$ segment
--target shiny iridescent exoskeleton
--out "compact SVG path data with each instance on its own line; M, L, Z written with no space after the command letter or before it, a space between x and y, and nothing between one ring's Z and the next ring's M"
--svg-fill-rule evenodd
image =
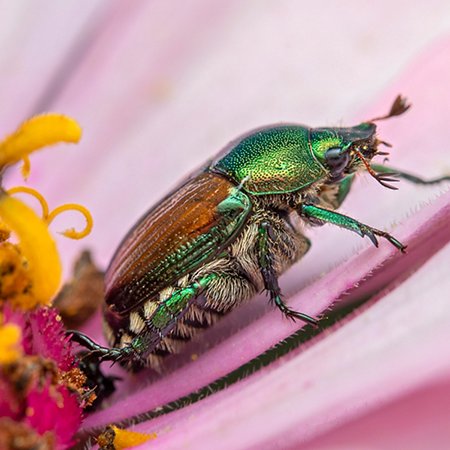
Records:
M394 103L388 115L349 128L311 128L300 125L281 124L257 129L233 141L210 163L146 213L123 240L111 262L105 277L106 299L104 310L104 329L112 349L101 347L79 333L73 338L100 354L103 359L112 359L134 368L147 365L158 369L166 355L179 352L186 341L201 330L211 325L226 313L262 290L266 290L272 303L289 317L315 324L315 319L289 308L282 299L277 277L309 251L310 242L305 235L305 226L330 223L368 237L377 245L377 236L385 238L402 252L405 246L387 233L335 212L349 192L355 173L364 168L383 185L392 188L389 182L397 181L385 166L370 165L372 158L383 153L378 148L383 142L377 138L375 121L400 114L408 108L399 96ZM416 182L425 182L404 173L396 174Z

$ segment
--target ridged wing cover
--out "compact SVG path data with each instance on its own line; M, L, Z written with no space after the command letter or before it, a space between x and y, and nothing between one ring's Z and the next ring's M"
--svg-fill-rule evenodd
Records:
M220 175L206 172L199 174L163 200L149 211L134 227L124 239L113 258L105 276L106 302L111 312L125 314L144 302L154 297L163 289L176 283L176 281L212 259L231 243L244 224L251 207L250 199L235 188L235 184Z

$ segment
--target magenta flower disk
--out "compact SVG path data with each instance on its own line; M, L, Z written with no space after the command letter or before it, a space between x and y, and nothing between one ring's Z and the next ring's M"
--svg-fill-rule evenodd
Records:
M27 419L28 424L40 434L42 435L50 431L56 436L55 449L64 449L74 443L73 437L81 422L81 414L78 402L73 394L70 394L66 387L61 386L53 391L47 386L42 389L37 389L31 392L28 397L28 409L33 412Z
M73 347L69 337L65 335L65 330L61 321L57 317L57 311L54 309L39 309L30 314L28 328L25 334L24 349L27 354L37 354L49 359L55 361L60 370L67 371L71 369L74 365Z

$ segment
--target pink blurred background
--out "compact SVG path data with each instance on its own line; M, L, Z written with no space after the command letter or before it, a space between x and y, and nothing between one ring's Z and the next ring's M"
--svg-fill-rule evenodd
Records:
M392 1L254 1L160 0L127 2L110 0L16 1L0 1L0 96L2 100L0 133L5 134L13 130L19 121L37 112L52 110L72 115L82 124L84 135L80 146L43 152L32 157L33 169L29 183L42 190L53 206L66 201L82 202L92 210L96 222L94 232L81 245L93 247L98 261L105 266L123 234L142 213L185 174L211 156L231 139L253 127L272 122L293 121L317 125L348 123L368 104L418 55L433 42L450 31L450 3L446 0L422 2ZM80 252L80 244L59 239L67 272L75 254ZM76 215L68 214L53 225L55 231L82 222ZM10 175L11 184L22 183L16 171Z

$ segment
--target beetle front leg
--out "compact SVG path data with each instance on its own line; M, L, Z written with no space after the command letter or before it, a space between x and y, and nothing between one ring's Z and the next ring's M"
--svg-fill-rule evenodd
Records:
M264 283L265 288L268 292L270 296L270 300L276 305L281 312L291 319L295 320L298 319L315 326L318 326L318 320L310 316L300 312L298 312L288 307L283 301L281 295L281 290L278 283L278 279L274 267L274 259L269 249L269 242L272 232L271 225L267 222L262 222L259 227L259 238L258 242L259 264Z
M427 180L412 174L398 170L394 168L380 164L371 164L372 169L373 169L378 173L391 174L396 177L404 179L410 182L415 184L426 185L432 185L442 183L440 182L450 181L450 176L444 176L432 179Z
M345 229L355 232L362 237L367 236L377 248L378 246L377 236L384 238L402 252L404 252L406 248L402 243L388 233L366 225L348 216L323 208L310 204L302 204L299 212L300 215L308 219L312 219L320 222L333 224Z

